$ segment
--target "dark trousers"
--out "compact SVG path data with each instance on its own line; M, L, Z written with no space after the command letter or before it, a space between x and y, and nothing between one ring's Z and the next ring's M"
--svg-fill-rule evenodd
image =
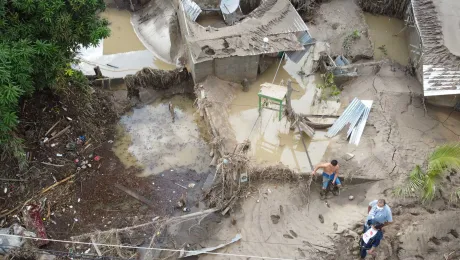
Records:
M363 240L361 238L360 243L360 253L361 259L364 259L367 255L367 250L371 249L371 247L369 248L367 248Z

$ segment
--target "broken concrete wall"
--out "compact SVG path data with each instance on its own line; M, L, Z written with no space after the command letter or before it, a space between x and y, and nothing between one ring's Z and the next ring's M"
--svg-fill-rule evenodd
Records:
M195 64L194 65L191 61L190 69L191 68L193 78L195 83L197 83L203 81L206 77L210 75L214 75L214 63L212 59L208 61L203 62Z
M206 77L210 75L214 75L220 79L239 83L246 79L250 81L256 80L258 74L259 64L259 55L254 55L252 56L235 56L224 58L220 58L212 60L202 62L190 65L190 66L195 83L203 81Z

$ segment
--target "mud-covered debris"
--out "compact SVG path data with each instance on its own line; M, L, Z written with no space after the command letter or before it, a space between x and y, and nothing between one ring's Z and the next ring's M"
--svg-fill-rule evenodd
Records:
M352 200L354 200L354 196L352 195L351 195L347 198L351 201Z
M318 214L320 215L318 217L320 222L323 223L324 223L324 218L322 214Z
M270 218L271 216L271 220L273 224L278 224L279 220L280 220L280 216L278 215L271 215Z
M32 230L36 233L38 237L42 239L43 240L38 240L34 241L37 246L42 246L49 243L50 242L45 239L47 239L47 235L40 211L40 206L33 204L31 204L26 206L23 212L23 216L25 225L27 229Z
M293 237L291 235L287 234L283 234L283 236L284 238L293 239Z
M7 254L10 250L15 249L22 247L25 242L25 241L26 240L21 237L3 236L1 235L14 235L32 237L36 237L36 234L32 232L28 231L23 227L16 223L14 224L8 228L1 228L0 231L0 255L2 255Z
M292 230L289 230L290 234L294 237L298 237L297 233Z
M346 153L344 157L345 160L348 161L355 157L355 155L350 153Z
M355 239L359 238L358 232L357 234L355 231L354 231L347 229L349 230L345 230L343 233L343 236L346 237L351 237Z
M454 229L453 229L448 233L452 234L455 238L459 238L459 233Z
M333 225L334 232L335 231L339 230L338 229L338 224L334 222Z
M218 245L218 246L200 249L201 250L189 251L181 250L179 257L180 258L188 257L190 256L199 255L207 252L211 252L224 247L230 244L234 243L238 241L242 238L241 234L237 234L230 242Z

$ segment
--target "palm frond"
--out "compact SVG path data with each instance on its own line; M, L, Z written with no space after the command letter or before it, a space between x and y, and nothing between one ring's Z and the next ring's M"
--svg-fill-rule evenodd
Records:
M460 143L456 143L452 144L446 144L439 147L429 156L428 161L428 168L427 173L434 176L429 176L435 178L434 174L435 175L440 175L444 173L446 169L456 169L456 170L460 169Z
M425 203L433 200L436 194L437 188L437 180L434 178L427 177L425 180L424 187L423 186L422 202L424 202Z
M416 165L416 167L411 171L407 180L403 185L395 189L394 193L396 196L403 197L414 197L419 196L422 192L424 188L425 178L426 180L426 175L422 170L420 166L421 165Z

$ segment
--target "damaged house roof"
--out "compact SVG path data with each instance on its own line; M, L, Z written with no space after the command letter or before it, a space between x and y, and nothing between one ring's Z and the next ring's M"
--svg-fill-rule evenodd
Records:
M180 10L186 19L185 38L194 63L197 63L218 58L223 58L233 56L242 56L257 55L267 53L275 53L285 51L295 51L304 50L303 45L298 41L298 36L302 32L308 32L308 28L296 10L288 0L263 0L259 6L245 18L240 22L234 25L221 28L206 28L190 20L184 12L184 5L180 4ZM268 37L268 43L264 45L263 39Z
M460 94L460 46L457 42L460 41L460 6L460 0L412 0L412 5L416 26L419 31L422 44L423 79L424 95L428 96L451 95Z

